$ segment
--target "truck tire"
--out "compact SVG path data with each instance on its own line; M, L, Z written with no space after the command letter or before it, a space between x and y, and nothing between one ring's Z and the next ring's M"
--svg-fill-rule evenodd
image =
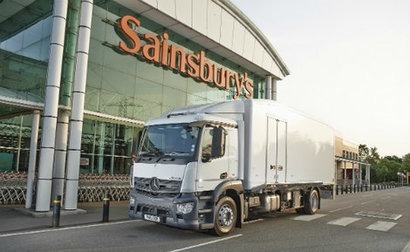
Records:
M303 206L302 208L299 208L295 209L297 214L305 214L305 210Z
M314 189L305 194L307 196L305 200L304 211L307 215L308 214L312 215L316 213L319 207L319 195L317 190Z
M218 236L222 236L227 234L231 232L234 228L236 224L237 216L237 210L235 202L231 197L227 196L225 196L217 203L214 222L214 231Z

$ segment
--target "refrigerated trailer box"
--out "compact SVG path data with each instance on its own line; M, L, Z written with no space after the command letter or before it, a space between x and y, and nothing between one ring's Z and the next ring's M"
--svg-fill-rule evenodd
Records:
M147 122L140 143L137 159L133 166L132 177L132 187L129 212L130 218L136 218L188 229L210 229L220 236L229 233L235 226L239 227L254 214L285 210L291 208L296 209L297 213L314 214L320 207L321 189L332 190L335 181L334 130L327 125L276 102L269 100L236 100L181 108L173 110L160 117Z

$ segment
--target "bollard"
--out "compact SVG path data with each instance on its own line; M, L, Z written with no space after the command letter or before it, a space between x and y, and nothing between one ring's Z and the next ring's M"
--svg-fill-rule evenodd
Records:
M352 183L351 185L350 183L349 188L350 193L352 193Z
M52 223L52 227L59 227L60 223L60 219L61 205L61 195L57 195L55 200L53 200L53 208Z
M354 184L353 187L353 192L356 193L356 184Z
M108 222L109 220L109 213L110 199L108 194L105 194L103 201L103 217L102 221L104 222Z
M338 189L339 190L338 185L337 184L336 186L336 190L334 191L336 191L336 195L340 194L339 193Z

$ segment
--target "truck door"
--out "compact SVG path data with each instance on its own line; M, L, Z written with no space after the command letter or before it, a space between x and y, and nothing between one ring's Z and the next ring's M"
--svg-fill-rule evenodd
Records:
M229 169L229 159L227 158L228 154L226 148L228 138L226 132L222 127L218 127L206 126L202 132L200 153L201 153L200 159L198 163L197 177L196 179L197 191L203 191L214 190L218 184L232 176Z
M272 117L268 117L267 145L267 173L266 171L267 179L267 183L281 183L286 182L286 165L287 133L287 124L286 122Z

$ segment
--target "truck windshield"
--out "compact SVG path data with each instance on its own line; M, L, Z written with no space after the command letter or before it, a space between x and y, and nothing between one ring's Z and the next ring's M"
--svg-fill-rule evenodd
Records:
M192 127L187 124L168 124L164 125L153 125L148 127L145 132L139 156L144 157L159 157L184 158L193 158L194 155L199 133L199 127Z

